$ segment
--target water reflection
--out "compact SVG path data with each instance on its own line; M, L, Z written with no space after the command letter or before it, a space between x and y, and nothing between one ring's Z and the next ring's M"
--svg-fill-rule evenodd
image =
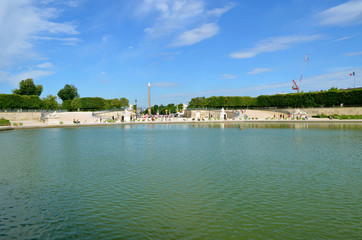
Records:
M223 129L228 128L237 128L241 129L250 128L267 128L284 129L282 128L291 129L317 129L340 130L362 130L362 124L354 123L309 123L303 122L299 123L289 123L291 122L283 123L274 122L272 123L216 123L210 123L194 124L190 124L190 128L219 128Z

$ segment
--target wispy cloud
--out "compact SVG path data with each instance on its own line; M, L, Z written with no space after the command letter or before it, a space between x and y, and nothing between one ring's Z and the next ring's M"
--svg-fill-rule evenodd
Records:
M107 75L107 72L100 72L99 77L98 77L100 81L101 82L107 84L110 82L106 75Z
M53 74L54 73L53 71L36 69L28 69L30 70L19 72L21 73L13 74L12 74L9 72L0 71L0 81L6 81L8 82L15 87L20 81L25 79L30 78L37 79L44 76L48 76Z
M235 75L229 74L221 74L220 77L220 79L234 79L237 77Z
M354 80L356 80L356 87L360 87L362 83L362 80L354 79L350 77L350 73L355 72L362 72L362 67L356 67L354 68L344 69L339 71L331 72L323 74L311 76L306 78L302 81L302 83L301 87L307 91L311 91L326 90L331 88L332 87L343 88L354 87Z
M33 37L34 40L38 40L51 41L58 41L65 45L71 45L71 46L75 45L79 42L82 41L78 38L67 38L51 37L44 37L37 36Z
M342 26L360 24L362 23L362 1L358 0L351 0L347 2L328 9L320 13L318 16L320 19L320 25L329 26Z
M154 82L156 83L152 83L151 86L151 87L162 88L175 88L180 86L180 84L176 82Z
M280 83L264 85L249 86L247 87L232 89L218 89L205 91L195 92L187 92L171 94L163 95L159 97L164 98L170 98L179 97L190 98L204 96L256 96L260 94L260 92L270 91L268 92L270 93L274 93L278 91L278 89L287 87L292 85L290 83L284 82L285 83Z
M348 56L353 56L362 55L362 51L358 51L356 52L352 52L346 53L343 55Z
M143 17L148 14L152 13L156 13L156 19L152 25L152 26L145 29L148 38L150 39L164 37L174 39L171 43L170 46L176 47L190 45L194 44L211 37L215 35L219 32L219 28L217 22L220 17L234 6L232 3L220 8L207 9L204 0L145 0L139 9L139 15Z
M262 53L270 52L274 52L288 49L294 46L299 44L304 43L315 41L321 39L323 36L319 34L315 34L313 35L302 35L286 36L270 38L257 42L253 48L247 49L242 51L231 53L230 56L232 58L236 58L240 59L245 58L251 58L256 56Z
M52 68L53 66L54 65L50 62L47 62L40 64L35 67L42 68Z
M76 27L73 23L56 22L55 20L62 11L43 5L38 5L33 1L18 0L20 1L0 1L0 33L1 31L0 46L0 66L11 65L18 59L23 59L32 57L37 54L32 50L35 43L34 40L62 40L64 35L74 35L78 34ZM67 43L71 43L78 40L66 38L63 42Z
M244 88L228 89L219 89L195 92L186 92L170 94L159 96L162 98L168 99L169 98L182 98L187 99L195 97L206 96L206 97L211 96L256 96L264 94L274 94L283 92L288 93L293 92L291 89L292 84L291 81L286 81L270 84L266 84L243 87ZM333 87L343 88L354 87L354 79L348 76L352 71L358 72L362 72L362 67L355 67L357 68L346 69L339 71L316 75L305 78L300 85L302 91L306 92L311 91L327 90ZM358 80L356 77L356 87L361 86L362 80Z
M219 27L214 23L210 23L206 24L203 24L202 26L186 31L176 38L176 39L170 46L174 47L178 47L183 46L192 45L199 42L203 40L211 37L215 35L219 32Z
M250 75L254 75L266 72L269 72L275 70L272 68L254 68L254 69L246 74Z
M104 44L105 43L109 42L112 37L112 35L107 34L103 36L102 36L101 40Z
M347 40L352 38L356 36L354 35L350 35L352 36L347 36L343 37L333 40L333 42L337 42Z

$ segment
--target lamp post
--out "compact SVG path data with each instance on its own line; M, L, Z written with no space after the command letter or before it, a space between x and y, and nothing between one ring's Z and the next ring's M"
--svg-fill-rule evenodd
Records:
M138 116L137 100L138 99L135 99L135 104L136 116L136 120Z
M208 118L210 119L211 118L210 115L210 103L211 101L209 97L208 101L208 105L209 111Z

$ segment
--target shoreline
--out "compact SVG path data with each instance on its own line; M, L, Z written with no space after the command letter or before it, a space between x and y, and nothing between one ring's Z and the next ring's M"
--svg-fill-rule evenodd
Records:
M203 121L191 121L193 120L186 121L173 121L165 122L151 121L129 122L104 123L93 123L71 124L43 124L43 123L24 126L1 126L0 131L16 130L35 129L60 128L71 128L82 127L111 126L134 125L162 124L213 124L218 123L243 124L254 123L258 124L258 123L262 124L269 123L267 124L298 123L309 123L336 124L345 123L358 124L362 124L362 120L336 120L338 119L330 120L315 120L310 120L225 120Z

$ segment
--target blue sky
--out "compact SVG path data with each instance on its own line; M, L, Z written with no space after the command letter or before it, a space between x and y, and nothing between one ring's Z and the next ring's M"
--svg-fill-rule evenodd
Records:
M76 85L81 97L99 96L108 99L126 97L133 104L136 98L141 106L147 106L147 83L151 82L152 104L187 103L195 96L257 96L263 94L291 93L292 79L296 79L302 91L316 91L333 87L346 88L354 86L354 78L357 87L362 86L362 0L318 0L260 0L256 1L198 0L36 0L0 0L0 93L10 93L22 79L33 78L36 84L42 84L44 89L41 97L51 94L55 95L66 84ZM306 53L310 55L306 64L303 80L299 83ZM348 76L352 72L356 72L355 78Z

